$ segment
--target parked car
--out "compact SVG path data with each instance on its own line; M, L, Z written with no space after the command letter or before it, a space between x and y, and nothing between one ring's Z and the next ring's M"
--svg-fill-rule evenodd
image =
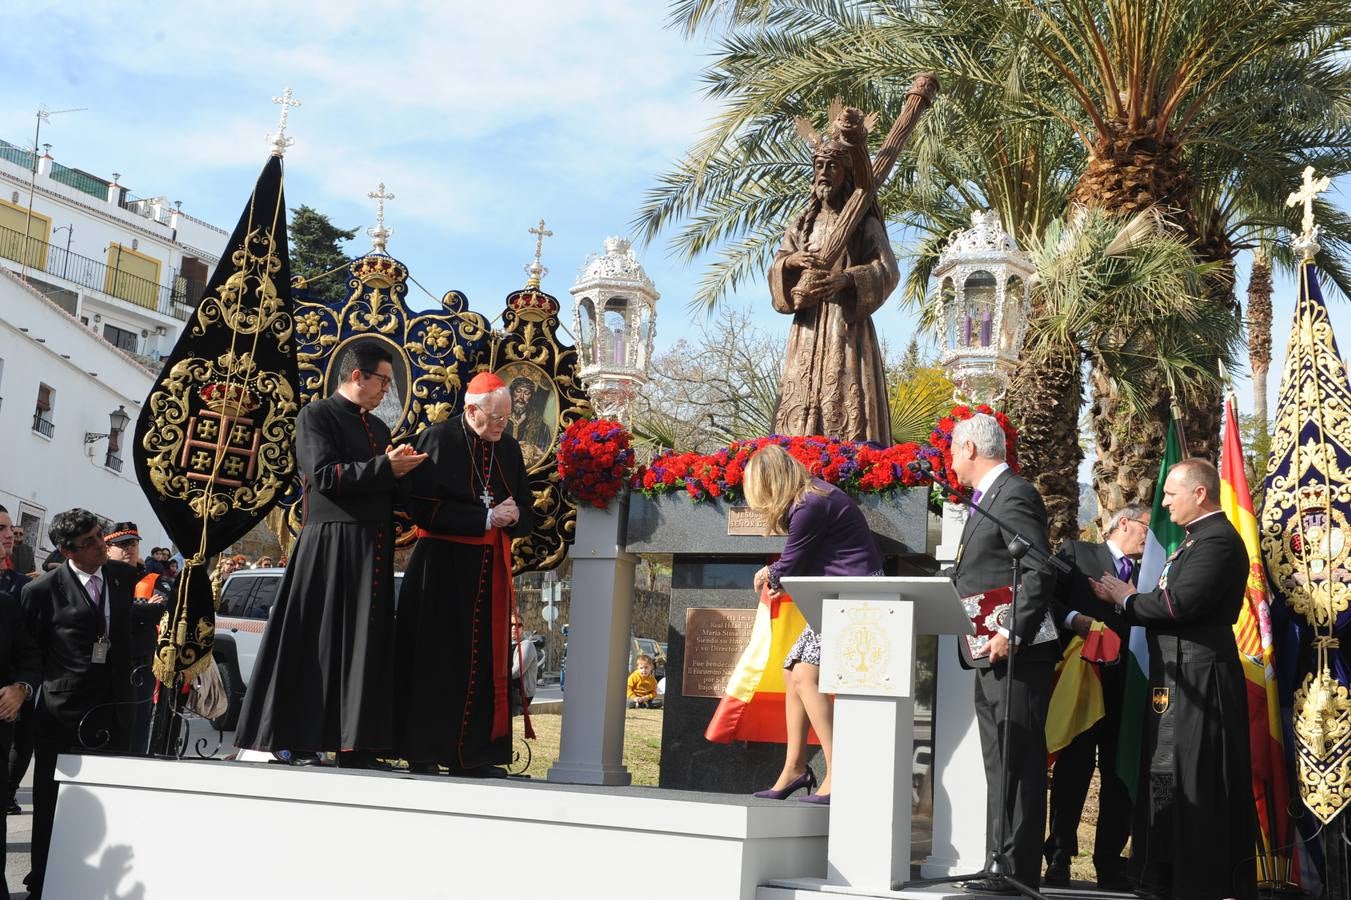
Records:
M665 645L651 638L643 638L633 637L631 643L631 650L629 664L629 672L635 671L637 656L644 653L654 659L654 675L659 680L665 677L666 658Z
M227 712L215 724L224 730L235 729L246 691L252 676L263 632L274 605L281 582L286 570L282 568L257 568L236 571L229 576L222 587L220 606L217 614L215 644L213 652L230 702ZM395 594L396 600L404 573L395 573Z

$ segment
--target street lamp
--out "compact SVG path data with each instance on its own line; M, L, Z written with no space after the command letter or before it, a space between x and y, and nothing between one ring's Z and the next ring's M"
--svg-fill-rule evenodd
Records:
M71 243L73 236L73 223L65 226L56 227L52 231L53 238L56 233L62 230L66 230L68 234L63 262L61 277L66 278Z
M103 438L108 438L110 443L109 452L114 452L120 449L118 445L120 436L124 432L130 421L130 417L121 403L118 408L109 414L110 428L109 433L84 433L84 444L92 444Z

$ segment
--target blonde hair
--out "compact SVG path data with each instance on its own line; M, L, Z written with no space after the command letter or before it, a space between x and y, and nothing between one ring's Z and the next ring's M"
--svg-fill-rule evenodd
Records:
M816 490L812 484L812 477L804 465L779 445L768 444L754 454L746 465L743 481L743 491L750 506L765 517L765 535L787 535L789 513L809 490Z

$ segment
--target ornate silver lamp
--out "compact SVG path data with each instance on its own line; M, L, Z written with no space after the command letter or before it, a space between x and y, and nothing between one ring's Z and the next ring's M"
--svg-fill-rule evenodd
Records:
M956 386L958 399L994 403L1007 390L1009 376L1016 364L1028 316L1028 284L1034 270L1027 256L1019 249L1013 237L1006 233L996 211L978 210L971 213L971 228L956 233L943 252L933 273L943 311L944 330L941 363Z
M574 298L574 326L581 364L580 375L591 396L597 415L628 421L631 405L642 385L647 383L655 329L656 303L660 296L633 252L631 242L627 238L610 237L605 240L605 254L589 256L571 292Z

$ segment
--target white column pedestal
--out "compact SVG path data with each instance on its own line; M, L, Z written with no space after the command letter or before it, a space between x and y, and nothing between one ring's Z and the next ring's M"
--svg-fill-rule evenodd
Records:
M834 708L835 741L832 774L831 828L829 833L827 883L878 889L909 879L911 854L913 699L900 697L838 696Z
M615 502L607 511L579 505L573 550L572 589L559 759L546 775L549 782L623 786L633 781L622 761L626 704L625 691L631 636L635 557L622 549L627 518L626 503Z
M937 877L982 871L986 861L986 784L983 759L974 711L974 672L962 668L958 660L958 636L939 636L937 680L933 732L933 803L931 852L921 867L922 877Z

